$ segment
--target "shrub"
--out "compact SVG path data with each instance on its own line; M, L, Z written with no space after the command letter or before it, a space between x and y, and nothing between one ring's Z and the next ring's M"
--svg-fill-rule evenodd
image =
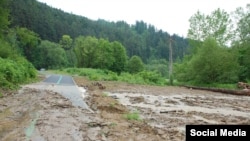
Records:
M132 73L133 74L140 72L144 70L144 65L140 57L138 56L132 56L129 61L127 65L128 72Z
M126 114L125 113L125 118L128 120L141 120L140 117L139 112L138 111L134 111L134 112Z
M164 80L159 73L154 72L150 71L145 71L138 73L139 76L143 78L144 81L148 84L160 84L164 83Z
M32 64L22 57L15 57L17 58L7 59L0 58L0 65L1 63L0 70L0 86L3 88L7 88L12 89L16 88L19 84L24 83L30 80L31 79L36 78L37 71L36 70L33 66Z

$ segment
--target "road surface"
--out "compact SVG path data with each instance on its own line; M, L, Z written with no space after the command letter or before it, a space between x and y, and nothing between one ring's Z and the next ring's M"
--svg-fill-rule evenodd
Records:
M56 75L52 75L50 76L43 81L43 82L48 83L53 83L59 85L75 85L75 84L71 76Z
M47 84L52 86L50 87L45 88L56 92L57 92L63 96L71 101L74 106L78 106L84 109L89 109L86 103L84 102L83 97L84 93L80 91L80 90L76 84L71 76L59 75L51 75L48 77L43 81L45 85Z

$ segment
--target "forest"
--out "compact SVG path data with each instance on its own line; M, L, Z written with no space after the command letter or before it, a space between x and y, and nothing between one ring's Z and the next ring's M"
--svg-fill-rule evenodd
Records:
M238 8L232 13L228 13L222 9L215 9L211 14L206 15L199 11L189 18L190 26L188 32L187 38L181 37L177 35L172 35L142 21L138 21L133 25L129 25L125 21L109 22L102 19L94 21L85 17L65 12L34 0L1 0L0 5L0 67L0 86L6 88L13 88L19 84L35 78L37 71L42 68L49 69L57 69L70 71L82 68L98 69L115 76L116 80L118 76L136 75L142 77L141 81L146 81L150 84L160 84L165 85L169 82L162 82L168 79L172 79L180 84L204 85L219 84L235 84L239 81L247 82L250 81L250 5ZM173 74L170 75L169 69L170 64L169 57L173 58ZM170 47L172 51L170 54Z

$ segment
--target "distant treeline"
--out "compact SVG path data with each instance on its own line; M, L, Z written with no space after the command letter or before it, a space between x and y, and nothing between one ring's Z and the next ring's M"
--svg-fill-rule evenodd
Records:
M146 63L151 60L160 59L164 59L168 60L169 56L169 33L163 31L155 28L153 25L150 25L142 21L138 21L133 25L128 25L125 21L113 22L109 22L101 19L96 21L91 20L83 16L80 16L65 12L59 9L53 8L43 3L41 3L35 0L12 0L10 3L10 13L11 27L25 27L33 31L38 34L42 40L48 40L54 42L59 42L63 35L69 35L73 39L79 36L92 36L98 38L102 38L110 41L111 42L117 41L121 43L126 48L127 54L130 57L136 55L141 57L144 63ZM172 35L173 43L173 60L182 59L185 54L187 54L188 48L188 41L184 38L177 35Z

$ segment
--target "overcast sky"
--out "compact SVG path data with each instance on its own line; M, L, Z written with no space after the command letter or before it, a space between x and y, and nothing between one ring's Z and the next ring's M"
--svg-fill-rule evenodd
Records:
M161 29L171 34L177 34L186 37L189 26L189 18L193 15L199 10L203 13L209 14L216 9L219 8L226 10L229 13L233 11L238 7L246 7L247 3L250 3L249 0L37 0L46 4L50 6L61 9L61 10L75 14L84 16L88 18L93 20L102 19L109 21L125 21L129 24L134 24L136 20L138 21L142 20L147 23L153 25L158 29Z

